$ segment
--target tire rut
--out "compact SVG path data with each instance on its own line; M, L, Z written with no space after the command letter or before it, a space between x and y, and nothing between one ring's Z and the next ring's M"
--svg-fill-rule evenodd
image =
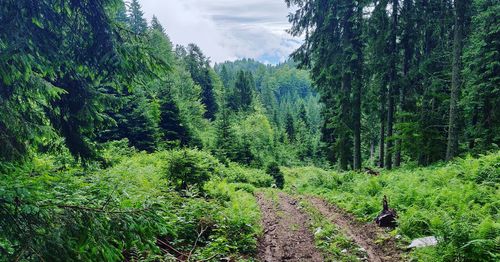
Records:
M258 258L261 261L311 261L315 262L324 261L323 254L316 248L313 235L309 229L310 219L306 214L299 210L298 201L285 193L279 192L276 202L268 198L262 193L257 193L256 197L262 213L262 222L264 229L263 236L259 239Z
M358 222L355 217L319 198L310 196L306 198L324 217L341 228L347 236L366 251L368 255L368 260L374 262L389 262L404 261L403 253L397 247L395 240L386 234L381 228L377 227L374 223L368 224ZM383 242L379 240L383 238Z

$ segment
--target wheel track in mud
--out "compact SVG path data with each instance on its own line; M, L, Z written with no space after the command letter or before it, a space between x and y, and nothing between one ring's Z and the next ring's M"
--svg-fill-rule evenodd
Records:
M257 258L261 261L325 261L324 255L315 246L314 236L310 229L311 220L309 216L299 208L298 200L283 192L276 191L275 199L270 199L262 192L256 193L257 201L261 209L262 216L263 234L259 239ZM387 262L404 261L403 252L397 248L396 241L380 228L373 223L362 223L356 220L355 217L317 197L308 196L299 198L308 202L321 213L324 218L336 226L357 245L365 250L368 255L368 261L379 262Z

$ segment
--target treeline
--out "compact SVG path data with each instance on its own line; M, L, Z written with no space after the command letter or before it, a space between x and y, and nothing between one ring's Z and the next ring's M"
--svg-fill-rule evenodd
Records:
M219 74L225 88L222 95L221 108L217 123L216 155L229 160L257 166L276 161L282 164L291 164L303 162L316 163L321 162L321 154L319 128L321 123L319 97L312 89L307 72L298 70L292 62L281 64L277 66L267 66L253 60L244 59L215 65L215 70Z
M321 122L319 97L312 89L308 74L290 62L275 66L267 66L252 60L241 60L211 66L210 60L197 45L173 46L165 29L155 16L148 24L137 0L126 4L120 0L80 1L35 1L31 0L9 1L0 3L0 22L3 26L0 35L1 64L0 69L0 160L6 161L19 160L38 152L57 155L69 153L83 162L104 161L100 152L106 142L126 139L130 147L149 152L182 147L199 148L213 153L221 159L260 167L272 162L288 163L320 161L319 128Z
M291 33L296 36L305 35L305 43L292 55L302 67L310 69L312 78L325 106L322 112L325 120L322 130L322 140L327 144L326 151L329 160L344 169L360 169L363 163L391 169L406 161L426 165L467 153L476 154L498 149L500 138L500 112L496 106L500 101L500 22L500 2L495 0L421 0L339 1L315 0L302 1L286 0L287 4L299 8L289 17L292 24Z

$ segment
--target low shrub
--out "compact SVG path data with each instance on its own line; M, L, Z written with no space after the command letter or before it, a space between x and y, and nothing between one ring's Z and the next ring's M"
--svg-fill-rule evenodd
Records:
M224 174L223 177L226 178L228 182L239 183L247 183L252 185L256 187L270 187L274 181L272 177L261 170L247 167L234 163L229 163L227 169L226 167L223 171Z
M284 188L285 178L284 180L284 175L281 171L279 166L276 162L272 162L267 166L266 171L266 173L273 177L276 187L282 189Z
M177 191L187 190L189 185L190 186L202 191L204 183L208 181L212 175L216 175L220 173L221 165L216 158L202 151L189 149L184 149L182 150L177 150L171 151L165 154L166 168L166 176L171 182Z

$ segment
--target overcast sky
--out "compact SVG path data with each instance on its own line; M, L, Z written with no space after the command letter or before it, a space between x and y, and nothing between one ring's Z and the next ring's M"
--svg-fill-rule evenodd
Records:
M284 31L289 28L287 16L289 12L284 0L139 0L149 22L153 15L156 15L165 28L173 43L185 45L195 43L201 47L205 54L210 57L213 62L220 62L242 58L253 58L262 62L274 64L287 59L290 53L300 45L300 40L292 37Z

